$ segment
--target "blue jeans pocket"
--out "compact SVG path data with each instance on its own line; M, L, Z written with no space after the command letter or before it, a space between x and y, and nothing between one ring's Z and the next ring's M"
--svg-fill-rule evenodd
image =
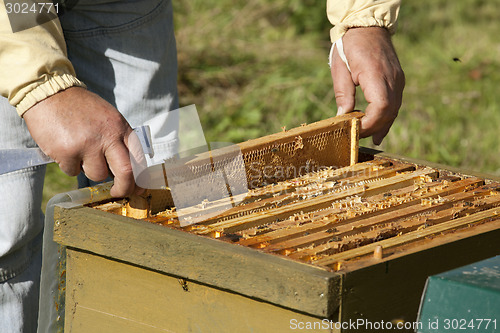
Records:
M74 6L60 17L61 24L63 28L65 36L67 40L100 36L121 33L132 30L141 26L154 19L162 10L167 4L167 0L142 0L138 1L124 0L103 0L99 1L87 0L78 0Z
M173 23L173 13L171 0L80 0L73 8L61 17L61 21L67 46L68 56L74 67L78 78L87 84L88 88L99 95L117 108L132 126L138 126L158 112L177 107L177 59Z

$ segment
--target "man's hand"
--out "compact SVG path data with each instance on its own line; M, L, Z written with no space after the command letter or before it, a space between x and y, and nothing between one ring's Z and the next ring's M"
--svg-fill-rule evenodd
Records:
M110 169L114 177L114 185L111 190L111 195L117 197L130 195L136 189L129 156L126 139L132 130L128 123L114 107L98 96L82 88L72 87L56 94L38 103L29 109L23 116L33 138L44 152L56 161L64 172L71 176L76 176L82 169L88 177L95 181L101 181L107 178Z
M343 37L344 52L352 72L350 73L346 66L340 58L336 49L333 51L331 72L334 85L335 96L338 108L338 115L353 111L355 106L355 100L356 86L360 86L368 103L364 116L361 120L360 137L373 136L373 143L379 145L387 134L397 115L402 102L402 97L405 81L404 74L391 41L389 33L386 29L377 27L369 27L365 28L350 28Z

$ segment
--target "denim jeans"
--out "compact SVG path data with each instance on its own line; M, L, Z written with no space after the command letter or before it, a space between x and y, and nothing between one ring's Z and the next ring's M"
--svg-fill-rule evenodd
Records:
M89 89L104 98L118 109L134 128L160 112L178 108L177 87L177 59L172 17L171 0L80 0L74 7L60 18L67 44L68 54L79 79L86 83ZM41 254L40 250L43 221L41 210L41 200L45 167L36 167L0 176L0 332L35 332L37 324L39 281ZM10 148L31 147L35 145L22 120L4 98L0 98L0 148Z
M41 237L43 226L43 218L41 208L43 181L45 167L37 167L0 175L0 332L35 332L38 312L39 274L41 263ZM26 127L13 107L9 105L6 99L0 98L0 105L0 149L6 149L28 147L34 147L34 143L29 134Z

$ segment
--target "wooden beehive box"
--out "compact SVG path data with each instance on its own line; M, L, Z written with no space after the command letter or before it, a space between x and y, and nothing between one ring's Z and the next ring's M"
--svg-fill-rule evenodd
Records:
M141 197L91 202L87 205L61 204L55 209L55 241L67 247L65 331L73 332L285 332L305 328L320 332L347 332L354 327L349 322L370 323L412 324L416 319L421 293L428 276L492 256L500 252L500 184L490 177L478 176L361 149L358 162L357 131L359 114L351 114L240 144L247 167L252 160L262 167L272 164L274 172L246 174L255 185L239 205L201 223L180 228L167 191L151 191ZM291 178L278 172L278 166L296 167L307 166L306 172ZM109 187L101 186L90 191L104 191ZM368 327L357 327L357 331L368 331Z

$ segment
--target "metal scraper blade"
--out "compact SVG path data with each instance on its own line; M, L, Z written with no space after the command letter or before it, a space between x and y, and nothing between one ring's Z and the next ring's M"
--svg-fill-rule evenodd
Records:
M0 175L3 174L22 169L46 164L54 162L51 158L44 154L40 148L20 148L18 149L8 149L0 150Z

